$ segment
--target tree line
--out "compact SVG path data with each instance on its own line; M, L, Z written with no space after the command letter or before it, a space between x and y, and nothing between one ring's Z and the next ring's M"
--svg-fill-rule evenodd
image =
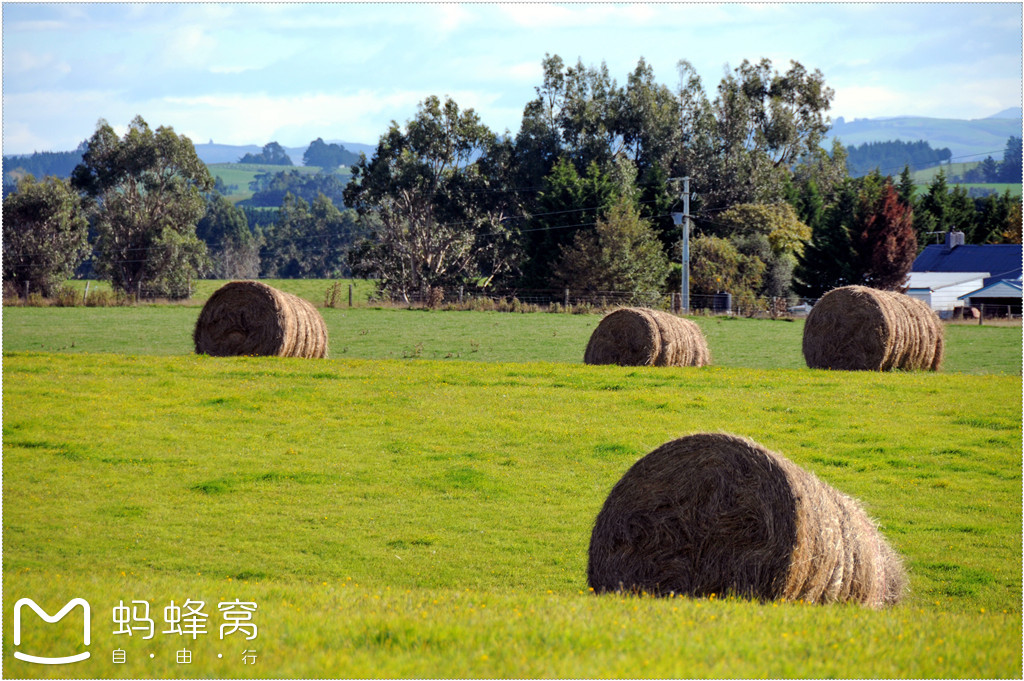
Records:
M320 195L324 195L337 205L343 205L343 191L346 181L333 172L326 172L322 169L315 174L311 175L294 170L275 173L265 172L257 174L248 187L254 192L252 197L237 203L241 207L256 207L265 208L282 206L287 195L304 199L308 202L312 202Z
M858 146L850 146L846 147L848 172L853 177L861 177L876 169L880 169L893 172L907 166L917 170L933 167L949 161L953 157L950 148L933 149L926 141L909 142L896 140L898 141L872 142L864 143Z
M472 109L462 110L454 100L429 97L403 126L395 122L380 139L375 155L356 164L344 198L371 225L372 235L354 252L353 266L360 275L376 278L384 291L398 298L476 282L507 287L634 291L678 286L681 230L671 215L681 210L681 178L690 177L694 226L691 248L691 293L729 292L744 301L767 297L818 296L837 285L861 283L888 289L901 286L917 252L937 230L961 229L976 243L1019 239L1019 200L1006 195L978 201L946 186L942 175L923 196L916 196L907 166L898 178L876 172L850 177L847 150L835 141L830 153L821 148L833 93L820 74L794 62L782 73L766 59L728 71L710 95L689 63L680 61L676 89L660 84L642 58L623 84L616 83L605 66L568 65L551 54L543 62L543 81L525 109L518 134L495 135Z
M990 156L974 167L964 172L962 176L952 179L966 183L1022 183L1022 138L1011 136L1007 142L1002 161L998 163Z
M334 143L329 144L324 142L322 138L317 138L308 146L303 155L303 163L307 166L313 166L318 167L325 171L330 171L342 166L352 165L359 160L359 155L349 151L342 145ZM239 158L238 163L243 164L255 164L289 166L295 165L286 151L278 142L274 141L265 145L259 154L248 153Z
M21 156L3 156L3 196L16 189L16 177L20 176L31 175L37 178L51 176L67 178L81 161L85 146L83 142L75 151L63 152L35 152L31 155Z
M189 140L165 126L153 130L138 116L122 139L102 120L68 181L25 179L4 205L4 282L31 281L44 292L47 267L58 283L89 253L95 273L123 291L173 297L188 295L191 279L203 276L325 277L352 274L375 279L384 294L400 298L460 287L647 291L679 286L681 228L671 215L682 210L682 177L691 178L691 293L729 292L740 298L815 296L845 282L897 288L930 232L960 227L977 243L1020 238L1020 202L1006 195L976 200L949 189L942 174L925 193L917 197L907 167L898 179L875 172L854 179L847 170L848 151L836 140L829 152L821 147L833 93L820 73L793 62L781 72L766 59L732 69L709 94L689 62L679 62L675 89L659 83L643 58L620 85L604 66L569 65L556 55L547 55L535 98L525 105L519 132L498 134L451 98L427 97L404 125L393 121L370 157L360 156L344 189L326 178L285 171L258 177L259 191L280 193L280 208L236 207L219 195ZM306 154L334 151L319 139ZM32 235L25 244L8 237L8 232ZM280 157L270 144L263 153Z
M341 208L341 182L336 175L265 174L257 176L258 194L278 193L274 211L239 208L217 191L214 180L189 139L163 125L155 130L137 116L121 138L106 121L100 120L93 136L82 145L79 161L66 179L49 175L39 182L30 174L20 179L16 190L4 197L3 243L3 282L21 293L27 283L33 291L50 297L66 280L85 267L89 274L109 281L115 289L129 294L176 299L191 296L191 281L201 277L327 277L349 272L347 255L355 239L366 234L354 211ZM273 145L264 148L273 157Z
M50 176L69 178L74 170L81 162L87 144L84 140L76 150L67 152L35 152L31 155L3 156L4 196L16 190L17 178L29 175L39 178ZM348 166L358 162L359 155L336 143L327 144L320 137L310 143L303 155L303 165L320 168L324 172L331 172L343 166ZM278 142L271 142L264 146L259 154L248 153L239 158L237 162L267 165L294 166L292 159ZM278 200L273 206L280 206L282 201Z

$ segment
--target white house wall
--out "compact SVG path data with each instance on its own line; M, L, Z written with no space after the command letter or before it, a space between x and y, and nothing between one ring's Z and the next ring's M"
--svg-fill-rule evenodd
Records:
M957 299L961 296L976 290L983 284L983 279L977 279L971 281L945 287L932 291L930 304L933 310L940 313L947 312L952 312L955 308L963 307L963 301Z
M984 272L972 273L911 272L908 281L910 295L925 302L942 317L949 317L955 309L963 306L964 302L958 298L968 293L975 291L983 285L984 278L990 275Z
M909 289L906 294L911 297L920 300L931 307L932 303L931 289Z

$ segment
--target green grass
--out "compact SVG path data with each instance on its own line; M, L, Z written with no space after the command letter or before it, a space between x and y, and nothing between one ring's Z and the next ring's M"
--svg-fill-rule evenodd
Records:
M911 175L915 183L919 185L928 185L936 178L939 172L943 172L948 182L950 177L957 175L962 175L969 170L981 164L979 160L970 162L960 162L940 165L913 171Z
M993 190L1002 195L1008 191L1011 197L1021 197L1024 189L1024 185L1013 183L970 183L959 185L968 190L975 188L992 191Z
M596 314L575 315L543 313L451 312L343 307L320 309L328 328L330 357L341 358L390 359L408 358L499 362L516 361L581 362L588 338L602 317ZM117 308L4 308L3 351L90 352L177 355L193 352L192 333L199 311L198 305L145 306ZM801 351L803 321L778 321L720 317L693 317L705 332L715 365L730 367L798 369L805 366ZM1021 373L1021 326L961 325L946 325L946 356L943 373ZM303 287L308 287L306 298L321 305L326 288L319 282L271 282L301 295ZM357 297L371 290L363 281L355 288ZM343 295L347 306L347 283Z
M885 374L718 367L687 369L598 367L552 362L238 358L11 352L5 318L3 415L4 602L29 595L53 611L75 595L94 605L92 658L72 670L81 677L649 677L1021 677L1021 382L1019 376L917 373ZM587 592L585 573L590 526L611 486L638 457L674 436L706 430L740 433L778 451L862 502L909 566L911 592L904 603L890 610L713 600L597 597ZM202 635L196 643L158 633L152 641L113 635L110 611L121 600L148 600L159 626L164 606L190 598L207 601L212 630L220 622L214 603L239 598L258 603L259 638L252 644ZM75 628L37 625L22 641L25 650L74 649ZM396 312L411 319L588 320L585 316ZM68 675L68 669L28 665L12 658L11 640L3 638L6 676ZM737 322L733 329L798 329L797 324ZM175 665L174 652L191 647L194 665ZM109 655L117 647L129 651L129 664L112 665ZM243 649L258 651L258 667L241 665ZM4 625L11 631L11 607L4 608Z
M801 322L698 317L715 357L715 368L676 370L582 366L579 358L599 315L436 312L366 308L322 309L331 337L331 361L191 356L191 332L201 301L223 282L210 282L190 304L117 308L4 308L4 586L9 600L28 594L53 611L77 595L94 605L93 658L74 669L88 677L384 677L1019 676L1021 623L1020 327L947 326L947 364L940 374L865 374L809 371L800 359ZM595 597L586 590L585 567L590 525L610 487L635 459L670 438L700 430L737 432L777 450L863 502L910 569L912 591L906 603L888 611L715 600ZM158 633L152 641L113 635L110 611L121 600L147 600L159 626L162 607L190 598L206 600L215 632L219 600L257 601L258 644L207 636L193 642ZM72 624L26 631L22 649L75 651L77 629ZM15 661L7 638L3 656L9 676L63 675L67 670ZM321 304L328 282L279 281L273 284ZM173 654L185 646L195 655L192 667L177 665ZM240 653L257 649L259 667L241 665ZM127 649L130 662L114 666L110 653Z
M219 163L207 165L212 176L221 178L225 185L237 185L238 189L226 197L234 203L251 198L254 192L249 188L256 175L269 172L273 174L295 170L302 174L313 175L320 171L320 167L308 166L285 166L258 164ZM337 172L344 177L349 174L346 168Z
M1008 191L1011 197L1022 197L1022 185L1018 184L998 183L957 183L953 186L959 186L966 190L979 189L989 192L995 192L1001 196ZM927 184L920 184L915 187L915 195L919 198L927 194L929 189Z
M929 184L933 181L940 171L944 172L948 182L952 176L961 176L970 169L980 165L980 161L945 164L912 172L912 177L916 185L916 194L920 196L927 193ZM995 190L1000 196L1009 190L1011 196L1018 197L1022 196L1022 185L1015 183L956 183L967 190L974 188L989 190Z

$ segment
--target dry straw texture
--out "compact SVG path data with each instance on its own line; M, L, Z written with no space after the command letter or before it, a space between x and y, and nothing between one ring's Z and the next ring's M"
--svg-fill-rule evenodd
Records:
M815 304L806 321L803 336L803 353L807 365L812 368L848 370L937 370L942 362L944 350L944 330L941 322L927 304L903 294L860 286L849 286L831 290Z
M585 351L584 360L585 364L615 364L625 366L704 366L710 363L710 356L705 338L699 327L693 322L665 312L643 308L622 308L606 315L592 334Z
M712 594L821 603L853 601L877 608L898 602L905 590L906 580L902 562L855 500L833 489L809 472L748 439L725 434L696 434L666 443L636 462L613 488L595 522L589 550L588 582L595 591L636 591L656 595L681 594L703 597Z
M193 335L196 353L223 356L248 355L321 358L327 355L327 329L321 316L314 306L305 300L255 281L235 281L224 285L211 296L200 313Z

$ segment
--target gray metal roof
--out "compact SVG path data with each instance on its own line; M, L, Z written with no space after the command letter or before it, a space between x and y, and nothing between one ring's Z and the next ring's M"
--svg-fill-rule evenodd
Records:
M1022 298L1022 283L1020 278L1016 280L999 280L970 293L958 297L958 299L965 299L974 297L995 298Z

